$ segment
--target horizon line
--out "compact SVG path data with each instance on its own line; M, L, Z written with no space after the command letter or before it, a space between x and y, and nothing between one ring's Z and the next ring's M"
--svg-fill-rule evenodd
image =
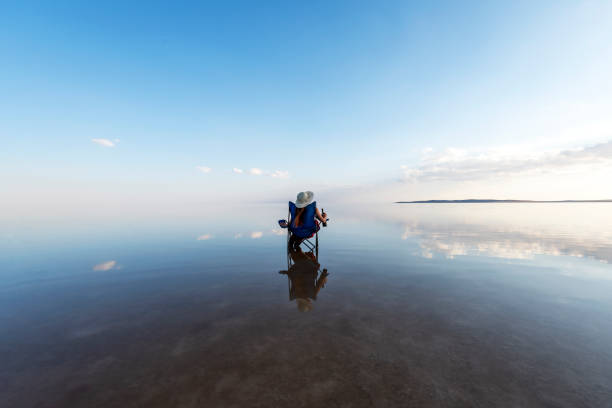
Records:
M448 200L439 200L436 199L432 200L401 201L393 202L399 204L426 203L581 203L612 202L612 199L594 199L576 200L572 199L564 200L529 200L507 199L470 199Z

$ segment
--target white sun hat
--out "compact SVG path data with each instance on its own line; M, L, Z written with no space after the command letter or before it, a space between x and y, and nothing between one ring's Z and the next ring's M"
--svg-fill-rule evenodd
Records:
M297 208L303 208L307 206L311 203L313 202L314 194L312 191L308 191L304 192L301 192L297 194L297 198L295 204Z

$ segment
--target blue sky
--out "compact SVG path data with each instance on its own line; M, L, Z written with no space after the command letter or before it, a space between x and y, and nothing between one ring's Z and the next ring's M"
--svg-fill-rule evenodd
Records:
M611 175L612 50L612 5L608 2L383 2L165 2L107 2L14 2L4 6L0 22L0 135L3 147L0 156L5 208L33 213L45 213L45 206L33 205L33 201L53 202L55 207L95 206L132 200L135 194L152 202L169 198L204 201L277 199L308 188L329 196L377 196L386 199L457 198L457 194L512 196L519 198L612 198L612 190L600 182ZM583 185L585 175L598 184ZM261 175L248 174L252 168L261 169Z

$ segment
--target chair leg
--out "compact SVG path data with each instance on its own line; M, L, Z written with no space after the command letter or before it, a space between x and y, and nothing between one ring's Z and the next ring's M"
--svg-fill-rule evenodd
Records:
M290 240L291 237L291 233L289 227L287 229L287 248L289 248ZM288 213L287 220L289 224L291 222L290 217L290 210L288 210Z
M315 251L316 249L316 245L312 243L309 239L302 239L300 243L300 244L304 244L309 251Z

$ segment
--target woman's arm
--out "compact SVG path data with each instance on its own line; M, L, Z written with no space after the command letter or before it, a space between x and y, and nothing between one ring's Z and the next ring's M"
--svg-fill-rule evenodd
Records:
M314 298L316 298L316 297L319 292L325 285L327 281L327 278L328 274L327 269L323 269L322 273L321 274L317 280L315 285Z
M327 215L325 212L321 213L317 206L316 211L316 218L322 222L324 223L327 222Z

